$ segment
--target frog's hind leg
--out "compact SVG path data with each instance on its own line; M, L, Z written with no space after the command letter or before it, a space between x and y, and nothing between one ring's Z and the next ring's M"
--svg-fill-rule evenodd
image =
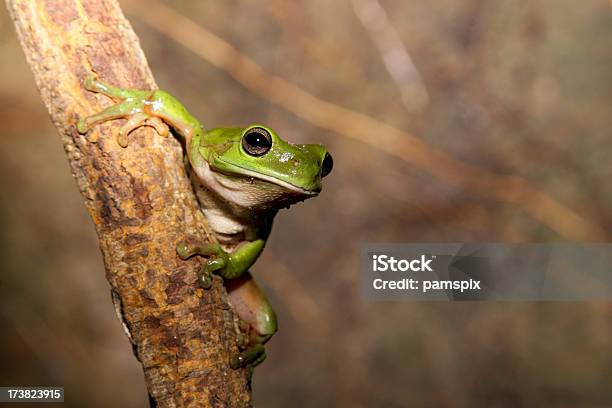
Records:
M230 301L239 318L250 325L250 334L247 349L231 357L230 366L235 369L247 366L253 367L264 361L266 357L264 344L269 340L278 329L277 318L275 313L271 305L249 272L245 272L240 278L226 280L225 284L228 291Z

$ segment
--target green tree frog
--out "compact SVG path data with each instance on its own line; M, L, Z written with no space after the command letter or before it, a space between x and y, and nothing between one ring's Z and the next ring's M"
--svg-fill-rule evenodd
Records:
M178 244L176 250L179 257L185 259L198 255L207 257L200 272L199 280L202 287L209 288L212 283L212 272L223 277L232 304L239 317L249 325L248 334L244 335L240 353L231 358L230 364L233 369L247 366L254 367L266 358L264 345L277 330L277 318L269 302L254 280L249 270L263 250L271 228L273 219L279 209L317 195L322 189L322 178L329 174L333 165L332 157L324 146L316 144L291 144L283 140L270 128L257 124L242 128L218 128L205 130L197 119L173 96L162 90L149 91L117 88L88 76L83 85L87 90L104 94L115 100L115 104L98 113L80 120L76 129L83 134L96 124L118 118L128 119L119 132L118 143L126 147L128 133L141 126L153 126L162 137L169 133L168 125L184 138L190 177L200 205L217 242L197 244L183 242Z

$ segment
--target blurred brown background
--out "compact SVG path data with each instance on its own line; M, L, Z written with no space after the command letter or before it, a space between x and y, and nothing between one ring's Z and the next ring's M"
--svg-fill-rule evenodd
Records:
M254 399L257 407L318 406L367 407L441 406L519 407L524 406L587 407L612 406L612 306L605 303L374 303L358 293L359 247L364 242L572 241L564 216L553 223L542 223L519 202L503 202L482 191L432 175L421 166L378 150L376 132L367 144L316 126L244 87L232 77L174 41L133 12L127 14L140 38L159 86L177 95L208 127L264 122L293 143L325 143L334 156L336 166L321 196L279 214L268 248L253 270L266 289L279 315L281 330L268 345L268 360L255 371ZM283 0L220 0L214 1L166 1L169 7L226 40L269 72L297 85L320 98L387 123L483 171L519 176L599 232L579 239L608 239L612 226L611 156L612 152L612 9L609 1L361 0L288 2ZM146 393L140 368L114 314L95 235L70 172L59 141L36 90L5 9L0 10L0 124L0 242L0 385L64 385L69 406L146 406ZM132 2L124 1L125 10L137 10Z

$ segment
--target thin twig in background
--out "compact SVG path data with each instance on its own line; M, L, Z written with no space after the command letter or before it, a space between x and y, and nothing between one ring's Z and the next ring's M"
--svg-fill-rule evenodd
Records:
M389 19L385 10L378 0L353 0L352 4L355 13L372 40L378 51L389 74L400 91L402 103L410 111L418 111L423 109L429 104L429 95L418 70L414 62L403 43L399 34Z

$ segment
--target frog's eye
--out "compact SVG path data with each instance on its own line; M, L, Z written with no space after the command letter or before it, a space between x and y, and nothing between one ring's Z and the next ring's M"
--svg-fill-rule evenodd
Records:
M243 136L242 139L242 147L246 153L252 156L259 156L263 155L269 151L272 146L272 139L270 133L265 129L258 127L249 129Z
M328 153L326 153L321 167L321 177L326 177L331 171L333 167L333 160L332 156Z

